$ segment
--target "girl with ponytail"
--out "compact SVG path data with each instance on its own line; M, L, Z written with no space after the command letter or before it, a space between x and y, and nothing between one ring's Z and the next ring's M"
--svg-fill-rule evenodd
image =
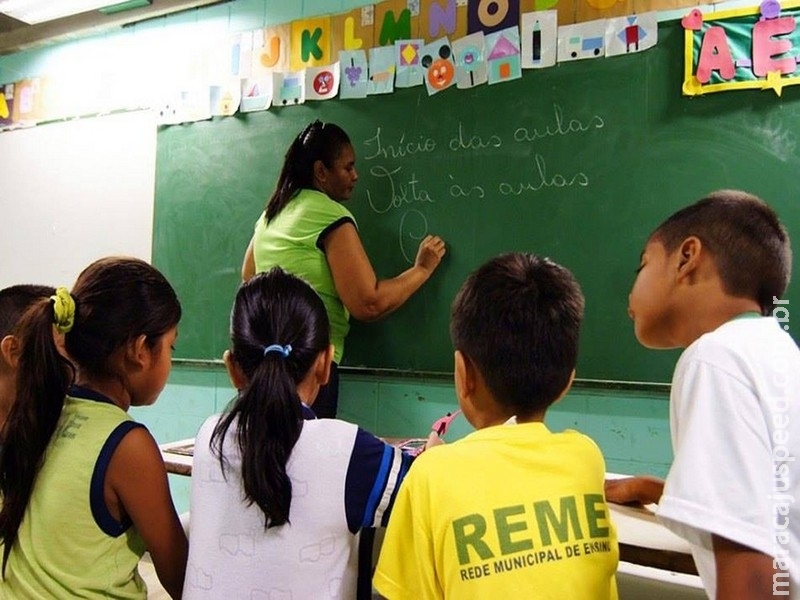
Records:
M17 395L4 430L5 438L0 461L0 536L3 548L0 598L146 598L147 590L136 569L144 550L149 550L162 586L176 599L181 596L188 543L172 503L164 464L157 444L149 432L127 414L128 407L152 405L167 381L181 308L173 289L160 272L139 259L109 258L96 261L81 273L72 291L59 287L54 295L39 299L26 311L15 331L20 343L17 366ZM53 333L63 337L65 357L60 351Z
M221 415L212 416L201 426L195 441L192 482L189 563L184 598L250 598L276 590L289 598L356 598L358 532L365 527L384 526L399 485L412 458L352 424L334 419L303 419L321 387L328 381L332 354L327 314L320 298L308 284L278 267L249 279L238 289L231 316L231 347L223 357L238 395Z

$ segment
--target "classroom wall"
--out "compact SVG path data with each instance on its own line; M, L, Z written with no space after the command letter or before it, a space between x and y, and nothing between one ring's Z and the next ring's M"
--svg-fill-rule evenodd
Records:
M596 441L604 455L608 472L665 476L672 458L668 424L668 398L666 389L614 389L579 383L567 396L548 411L546 423L552 430L575 429L588 435ZM426 436L433 421L458 407L452 382L443 379L407 378L343 373L341 377L339 417L355 423L380 436L395 437ZM175 365L166 388L154 406L130 409L132 416L146 425L160 444L192 437L206 417L223 409L235 393L221 364L209 364L202 366ZM189 508L190 478L171 474L171 486L177 510L181 513ZM452 442L473 430L465 419L457 417L445 439Z
M368 0L236 0L222 4L190 10L129 25L122 29L84 37L0 57L0 84L13 82L29 77L57 74L62 77L72 76L79 79L85 74L117 67L136 78L142 68L152 68L154 61L169 61L170 53L206 46L215 39L222 39L227 35L291 21L298 18L340 13L376 2ZM695 5L706 14L744 6L754 6L758 4L755 0L731 0L703 3L690 1L659 2L655 0L635 9L640 13L660 4L671 5L670 9L658 10L659 21L681 19L688 9L679 6ZM619 8L629 7L633 0L614 3ZM564 23L574 20L567 15Z
M216 39L222 40L229 34L247 31L270 25L287 23L298 18L343 12L373 3L368 0L235 0L235 1L143 21L121 29L4 56L0 56L0 83L13 82L24 78L54 74L61 76L70 75L80 79L84 74L106 70L115 64L129 71L133 77L138 77L140 68L153 68L153 61L170 61L170 55L207 47Z

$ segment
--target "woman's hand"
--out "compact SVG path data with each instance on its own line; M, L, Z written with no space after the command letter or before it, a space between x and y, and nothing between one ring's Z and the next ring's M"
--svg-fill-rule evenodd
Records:
M388 279L378 280L361 242L359 235L353 223L347 222L337 227L326 235L324 239L325 254L330 267L336 289L344 305L354 318L363 321L372 321L386 316L407 301L409 297L425 283L439 264L445 252L444 242L437 236L426 236L420 244L415 264L395 277Z
M415 265L422 268L431 273L437 268L446 252L445 242L440 237L432 235L427 235L420 244L416 258Z

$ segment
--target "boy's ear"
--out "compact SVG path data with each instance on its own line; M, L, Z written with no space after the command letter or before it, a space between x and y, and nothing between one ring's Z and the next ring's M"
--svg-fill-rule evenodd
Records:
M570 375L570 377L565 387L561 393L553 402L550 406L554 404L564 398L571 388L575 378L576 372L574 368Z
M677 250L678 254L678 274L679 278L683 278L695 272L700 262L704 249L702 242L697 236L689 236L682 242Z
M246 387L247 379L239 365L234 358L230 350L226 350L223 355L223 360L231 382L235 389L240 390Z
M0 342L0 359L10 367L16 368L18 362L20 346L19 341L14 335L5 335Z
M454 378L456 393L459 400L473 402L477 385L477 371L474 364L467 356L457 349L454 355Z

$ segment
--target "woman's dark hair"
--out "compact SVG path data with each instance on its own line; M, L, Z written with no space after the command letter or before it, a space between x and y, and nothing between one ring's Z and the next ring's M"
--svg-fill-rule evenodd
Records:
M320 159L326 167L331 168L338 157L343 147L351 145L350 138L342 128L332 123L325 123L317 120L305 126L287 150L276 187L265 209L267 222L274 218L301 189L314 189L314 163Z
M240 367L248 382L228 408L214 429L211 440L212 451L217 455L224 473L227 466L222 450L227 431L233 426L241 456L243 488L248 502L257 504L265 516L265 529L289 522L292 487L286 471L286 463L302 429L301 401L295 389L313 366L320 353L328 348L330 341L329 322L322 300L307 283L275 266L269 271L258 274L242 285L237 292L231 316L231 359ZM275 344L292 347L286 356L279 352L264 350Z
M179 323L182 308L174 291L164 275L140 259L112 257L95 261L80 274L70 295L75 302L74 326L64 335L65 348L70 360L60 355L54 339L54 305L49 298L38 300L23 316L17 330L22 341L17 376L17 397L6 424L3 450L0 454L0 491L3 495L0 513L0 537L3 543L3 571L15 540L47 447L57 426L67 390L74 377L74 363L83 373L119 378L110 356L126 343L144 334L149 347L155 347L161 336Z

